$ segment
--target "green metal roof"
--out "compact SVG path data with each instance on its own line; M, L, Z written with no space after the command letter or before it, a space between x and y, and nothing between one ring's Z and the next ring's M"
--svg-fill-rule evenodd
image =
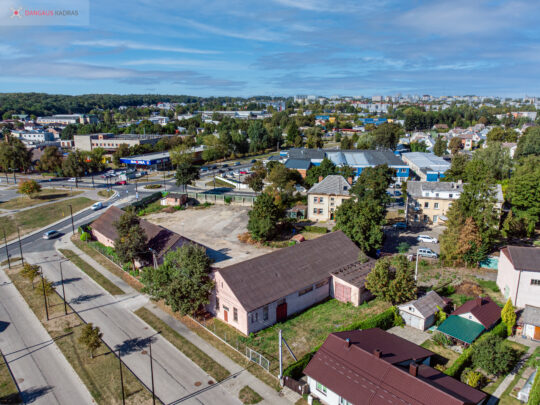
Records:
M480 324L457 315L450 315L437 329L438 331L466 343L470 344L481 334L485 331L484 326Z

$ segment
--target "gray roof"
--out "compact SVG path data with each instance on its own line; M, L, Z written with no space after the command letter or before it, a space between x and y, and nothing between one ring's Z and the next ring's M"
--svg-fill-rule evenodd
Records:
M308 194L314 194L337 195L349 195L349 191L351 186L343 176L339 175L329 175L320 182L314 185L308 192Z
M386 164L391 167L408 167L400 158L391 151L387 150L358 150L322 149L292 148L288 152L288 157L292 159L300 159L321 160L326 157L332 161L336 165L341 166L346 165L356 167L373 167L379 165Z
M422 197L422 191L441 192L449 192L454 191L457 193L463 193L463 183L451 182L437 182L415 181L407 181L407 193L415 197Z
M376 260L370 258L368 261L361 263L363 262L358 261L351 264L348 264L333 272L332 271L332 275L339 279L359 288L363 288L365 285L365 281L367 276L375 266Z
M427 294L421 297L414 301L401 305L402 306L414 306L425 319L438 311L437 306L444 308L446 304L442 298L434 291L429 291Z
M303 159L320 160L324 159L325 155L325 151L319 149L297 148L293 148L288 151L288 157L292 159Z
M540 248L534 247L513 246L509 246L501 251L509 258L513 265L516 270L529 271L540 272Z
M310 168L311 166L311 161L308 159L289 159L285 162L285 166L289 169L301 169L306 170Z
M451 167L451 163L440 157L432 153L418 152L409 152L407 153L403 153L402 156L405 161L409 161L413 164L420 168L434 170L432 171L444 172Z
M520 321L519 323L532 325L536 326L540 326L540 308L527 305L526 305L524 310L520 317Z

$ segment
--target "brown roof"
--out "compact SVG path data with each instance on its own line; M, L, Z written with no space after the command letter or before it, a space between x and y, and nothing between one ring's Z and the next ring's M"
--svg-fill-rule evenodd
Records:
M196 243L189 239L158 225L153 224L143 219L140 219L140 225L147 237L148 242L147 245L149 249L155 250L158 259L164 255L174 246L180 246L186 243ZM91 229L97 231L109 239L115 241L118 237L117 230L115 224L120 218L124 211L114 206L110 206L102 215L91 224Z
M360 288L364 287L366 277L371 271L375 265L376 260L370 259L363 263L358 261L344 266L335 271L332 272L332 275L350 284Z
M332 272L357 260L359 252L358 248L341 230L324 235L313 240L307 241L217 270L221 275L243 307L248 312L270 303L329 277Z
M501 308L493 301L488 296L483 298L478 298L467 302L455 310L451 315L461 315L470 312L486 329L490 329L501 317Z
M358 404L390 405L394 404L429 405L427 404L451 405L477 404L485 399L487 395L424 364L419 365L416 377L410 373L408 366L402 366L411 362L422 361L433 353L397 336L387 333L379 328L336 333L330 334L303 372L351 403ZM374 353L376 348L381 351L380 357ZM346 339L351 340L349 345Z
M533 247L513 246L508 246L501 251L505 254L512 263L516 270L529 271L540 272L540 248Z

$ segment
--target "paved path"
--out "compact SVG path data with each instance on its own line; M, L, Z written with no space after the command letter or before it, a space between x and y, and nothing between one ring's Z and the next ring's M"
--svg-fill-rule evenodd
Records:
M430 338L432 336L428 333L420 330L407 325L403 326L404 327L396 326L391 328L386 331L393 334L394 334L400 337L416 344L420 345Z
M5 273L0 269L0 318L2 325L0 329L0 349L4 355L17 381L25 403L42 404L64 404L68 405L77 404L90 404L94 403L91 395L40 322L36 317Z
M239 400L231 395L219 385L211 383L212 379L190 360L139 318L132 313L133 308L139 306L133 303L138 301L140 296L129 294L112 297L77 267L70 262L64 262L62 266L65 279L72 279L65 286L68 301L84 320L100 327L103 334L103 340L113 349L121 351L123 360L127 365L144 383L147 387L151 386L149 355L149 346L151 342L154 361L154 375L156 396L163 402L169 404L182 402L188 404L213 404L236 405L240 404ZM45 275L52 282L60 282L58 262L62 257L53 249L39 252L26 253L26 258L29 262L41 265ZM57 247L71 248L72 244L59 241Z
M232 360L222 352L197 335L181 322L150 302L147 297L139 293L122 280L114 275L90 257L81 251L67 238L63 238L71 250L77 253L97 270L127 293L130 298L129 302L137 301L135 305L124 304L134 311L143 306L149 310L173 329L211 357L229 371L234 377L223 382L221 386L236 397L243 386L248 385L261 395L264 399L263 404L278 404L289 405L296 402L301 396L287 389L281 394L276 391L260 380L247 370ZM258 367L255 363L252 367Z

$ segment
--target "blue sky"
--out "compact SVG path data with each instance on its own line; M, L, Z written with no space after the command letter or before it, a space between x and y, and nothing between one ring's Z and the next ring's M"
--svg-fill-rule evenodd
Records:
M29 18L10 19L11 8L43 7L44 2L56 9L79 4L82 14L86 13L84 0L3 0L0 12L0 92L31 91L72 94L93 93L150 93L239 96L312 94L323 95L424 94L445 95L466 94L512 96L540 95L540 51L540 2L466 0L439 1L333 0L204 0L163 1L159 0L90 0L88 20L71 26L27 25Z

